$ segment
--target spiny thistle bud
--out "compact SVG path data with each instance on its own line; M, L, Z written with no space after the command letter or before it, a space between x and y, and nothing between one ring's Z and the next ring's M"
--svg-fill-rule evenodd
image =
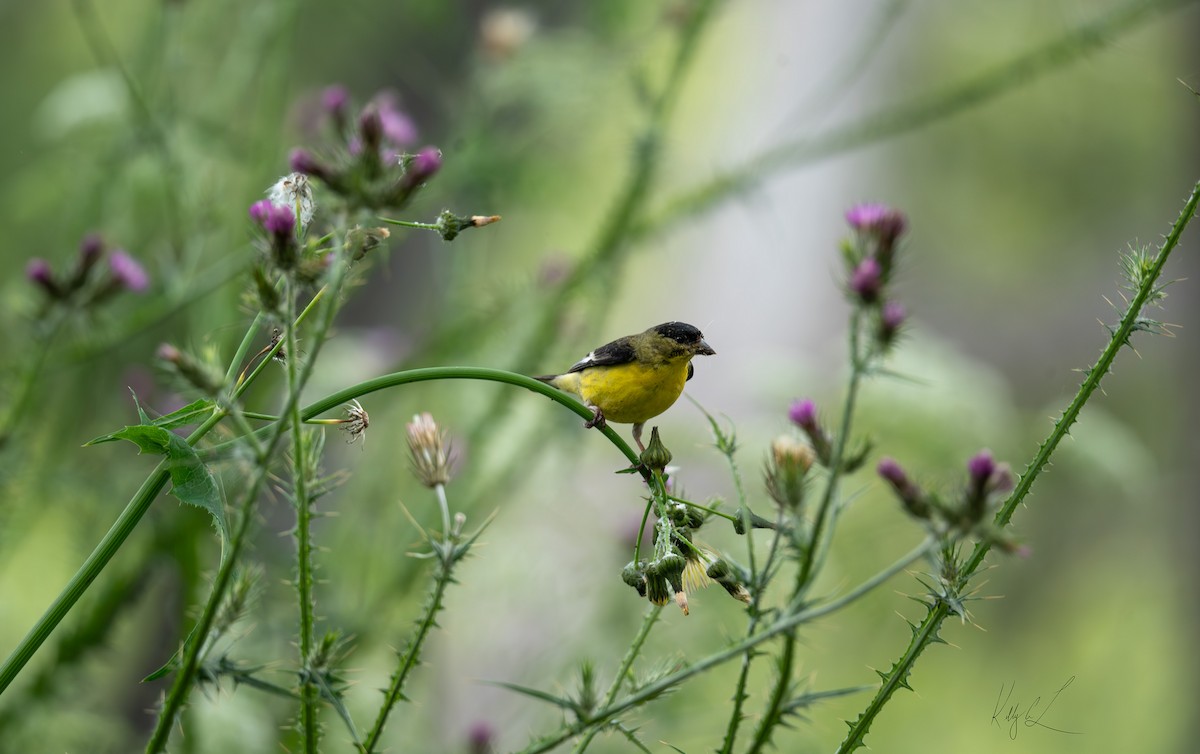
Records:
M62 298L64 291L56 280L49 262L41 258L33 258L28 263L26 269L26 278L31 282L39 286L50 297L54 299Z
M647 574L646 581L646 597L653 604L660 606L666 605L671 600L673 592L670 584L663 577Z
M790 435L781 435L772 442L771 451L764 473L767 490L772 499L781 507L794 511L798 510L803 501L804 484L805 476L815 460L815 453L811 447Z
M368 105L360 114L358 122L359 137L361 141L363 153L377 160L383 132L382 122L378 108L373 105Z
M874 256L880 266L881 277L885 280L889 278L894 257L896 242L906 229L907 221L903 214L882 204L862 204L851 208L846 214L846 220L860 235L874 242Z
M652 470L662 473L665 468L672 460L672 455L662 442L659 434L658 427L653 427L650 441L641 455L640 460L643 465Z
M211 396L218 394L220 390L222 379L220 374L213 368L186 352L181 351L173 345L166 343L161 343L158 348L156 354L160 361L173 372L206 395Z
M321 107L335 122L340 127L344 121L350 97L349 92L343 85L335 84L324 89L321 96Z
M453 241L463 230L488 225L497 222L502 218L498 215L488 216L477 215L469 216L458 216L447 209L439 215L435 224L438 232L445 241Z
M907 316L906 308L900 303L890 299L884 304L880 313L879 322L878 339L885 346L891 345L895 340L897 335Z
M647 589L647 578L644 570L645 562L635 563L632 561L626 565L622 571L622 579L627 585L636 589L640 597L645 597Z
M484 721L477 721L468 729L468 754L491 754L494 750L494 741L496 732L492 725Z
M686 595L683 584L683 575L687 565L686 560L680 555L672 552L665 555L651 565L652 572L660 578L665 579L670 586L676 601L685 616L690 614Z
M81 288L87 281L91 271L104 255L106 247L102 237L97 233L88 233L81 242L75 267L70 280L66 287L72 291Z
M113 284L121 288L134 292L143 292L149 285L150 280L148 275L140 264L124 250L118 249L110 255L108 261Z
M891 485L907 511L916 518L929 519L931 512L931 508L922 491L909 479L904 471L896 461L889 457L882 458L877 467L878 474Z
M805 432L821 464L827 466L831 460L832 448L828 437L820 425L815 403L809 399L794 401L789 411L789 419Z
M351 261L359 261L364 258L366 254L378 247L390 236L390 230L385 227L379 227L365 228L355 227L348 232L346 236L345 248L349 254Z
M408 445L410 450L413 471L418 480L427 487L431 488L448 483L451 476L452 454L444 434L440 431L431 414L425 412L414 417L412 422L406 425Z
M1011 472L1006 464L997 464L989 449L983 449L967 461L968 479L964 505L966 517L971 524L981 522L986 514L989 498L995 493L1002 493L1010 490L1013 482Z
M301 148L294 148L289 155L289 165L293 172L307 175L318 179L327 184L335 184L335 175L329 166L322 162L313 154Z
M751 594L746 586L746 576L724 559L717 559L708 566L707 576L720 585L735 599L748 604L751 600Z
M877 301L883 285L882 271L879 262L872 257L867 257L860 262L852 272L849 283L849 288L862 303L870 304Z

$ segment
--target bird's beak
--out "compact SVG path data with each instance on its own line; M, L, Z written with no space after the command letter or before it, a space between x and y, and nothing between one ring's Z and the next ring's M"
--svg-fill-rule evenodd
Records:
M702 339L696 348L696 353L700 355L715 355L717 352Z

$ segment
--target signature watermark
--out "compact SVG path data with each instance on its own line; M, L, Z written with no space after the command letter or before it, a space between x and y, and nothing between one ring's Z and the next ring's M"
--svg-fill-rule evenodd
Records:
M1007 729L1007 735L1011 740L1015 740L1021 727L1031 728L1036 727L1055 732L1071 735L1081 735L1081 732L1071 731L1054 727L1043 721L1057 699L1075 680L1075 676L1071 676L1059 688L1043 709L1041 695L1037 696L1026 707L1019 698L1014 702L1012 698L1016 687L1015 681L1011 685L1002 683L991 718L991 724L1002 730Z

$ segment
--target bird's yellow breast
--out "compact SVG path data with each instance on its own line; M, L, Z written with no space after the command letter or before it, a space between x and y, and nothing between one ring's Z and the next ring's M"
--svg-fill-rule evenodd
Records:
M561 375L552 382L556 387L578 395L586 404L600 407L607 421L619 423L642 423L664 412L679 398L686 384L689 358L677 361L648 365L636 361L613 366L587 368L577 372Z

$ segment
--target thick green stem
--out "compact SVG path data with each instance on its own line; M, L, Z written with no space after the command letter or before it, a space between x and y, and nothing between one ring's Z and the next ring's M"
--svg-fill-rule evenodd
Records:
M1011 494L995 516L994 525L1001 528L1008 524L1015 510L1024 500L1060 442L1066 437L1083 407L1099 387L1102 379L1109 371L1118 353L1129 341L1139 322L1143 308L1157 289L1157 282L1168 257L1176 247L1183 232L1195 214L1200 197L1200 182L1197 182L1183 210L1159 250L1150 268L1143 276L1139 287L1097 361L1089 370L1081 387L1031 461ZM941 624L950 613L949 607L941 600L931 605L903 654L894 664L875 696L853 724L838 750L839 754L846 754L862 746L872 723L897 689L907 686L907 678L923 650L937 638ZM982 564L992 545L990 541L984 540L978 543L961 569L957 587L963 590Z
M319 699L317 686L312 682L309 667L312 658L314 621L311 533L312 502L308 495L308 455L305 448L304 428L300 413L298 397L302 386L297 364L298 344L294 322L296 315L295 291L290 283L286 288L286 299L289 307L286 333L287 353L286 366L289 401L288 422L291 431L292 471L292 491L296 513L297 563L297 579L296 583L299 621L299 666L302 670L299 694L301 699L300 725L305 754L317 754L320 733L317 717Z

